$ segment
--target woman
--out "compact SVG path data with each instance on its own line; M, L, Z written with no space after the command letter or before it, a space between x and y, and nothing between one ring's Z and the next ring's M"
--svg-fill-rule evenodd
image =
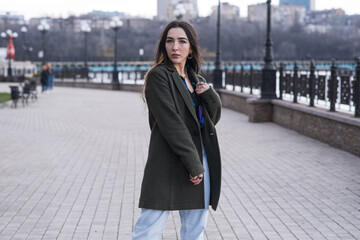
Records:
M220 194L221 176L221 166L220 153L214 125L219 121L221 113L221 102L219 96L205 81L201 76L197 75L200 69L201 59L196 32L191 25L183 21L173 21L166 26L162 33L155 57L155 65L147 74L145 78L145 96L149 111L149 119L151 134L147 163L145 168L140 197L139 206L142 210L133 232L133 240L143 239L150 240L160 239L170 210L179 210L182 225L180 231L181 239L191 240L202 239L207 220L209 204L216 211Z
M48 73L49 71L48 79L47 90L53 90L54 82L54 74L55 76L54 70L53 70L51 65L49 63L48 66Z
M41 71L40 76L40 80L42 88L42 93L46 91L47 89L48 80L49 76L48 66L47 65L43 65Z

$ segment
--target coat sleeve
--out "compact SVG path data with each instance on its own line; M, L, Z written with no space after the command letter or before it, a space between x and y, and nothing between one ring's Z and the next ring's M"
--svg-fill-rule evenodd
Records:
M162 135L170 146L175 154L179 155L181 160L184 164L188 171L192 176L196 176L204 172L204 170L197 150L188 129L178 113L177 113L175 105L168 82L168 79L165 71L156 67L150 73L148 77L145 89L145 96L149 110L152 114L159 128Z
M220 120L221 114L221 108L222 104L219 96L215 90L210 86L210 88L204 92L200 94L199 95L205 105L206 108L214 125L216 125L219 120ZM203 77L199 76L200 81L205 82L206 82Z

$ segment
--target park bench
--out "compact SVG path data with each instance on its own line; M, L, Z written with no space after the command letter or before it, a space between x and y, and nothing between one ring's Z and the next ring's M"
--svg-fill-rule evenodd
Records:
M36 82L34 81L25 81L19 84L21 88L21 92L19 86L14 85L10 86L9 86L11 90L11 98L12 102L11 107L12 107L16 108L18 102L21 98L23 107L26 105L24 104L28 105L28 101L29 97L33 100L35 100L37 99L37 95Z
M30 98L33 100L37 100L37 87L36 82L37 81L34 80L30 81Z
M23 81L25 82L20 83L20 85L22 89L21 94L22 102L23 106L28 105L28 100L30 96L30 85L28 81Z
M17 108L15 107L17 107L17 103L20 97L20 95L19 86L9 86L11 90L11 98L12 102L11 107Z

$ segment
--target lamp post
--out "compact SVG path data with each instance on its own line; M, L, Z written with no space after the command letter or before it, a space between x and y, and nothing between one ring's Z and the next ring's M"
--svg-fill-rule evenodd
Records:
M217 21L217 27L216 46L216 51L215 68L213 74L214 80L213 78L214 88L217 89L222 88L222 72L220 58L220 11L221 5L220 0L218 2Z
M113 72L112 81L113 83L117 83L119 82L118 79L117 62L117 33L119 29L123 26L123 22L118 18L112 18L114 19L110 22L110 26L114 31L115 35L114 40L114 44L115 48L114 53L114 68Z
M32 50L32 48L28 46L27 40L26 38L26 34L28 31L27 27L26 26L22 26L20 30L22 33L24 41L23 50L24 48L25 52L23 55L23 61L30 60L30 53Z
M13 43L13 39L17 38L18 36L19 35L15 32L12 32L9 28L6 32L2 32L1 35L2 38L6 38L8 40L7 53L6 57L8 60L8 77L12 78L12 70L11 63L15 56L15 49Z
M40 24L39 24L37 28L42 34L42 52L43 50L42 64L44 65L46 60L46 56L45 39L45 35L48 30L49 32L50 26L45 22L47 21L42 20Z
M87 39L88 33L92 32L91 31L91 28L87 22L85 21L83 21L80 26L81 30L84 34L84 65L84 69L87 81L89 81L88 72L87 55Z
M266 53L264 59L265 64L262 70L261 92L261 98L264 99L272 99L276 98L276 70L274 65L272 61L273 61L272 50L271 29L271 0L267 0L267 30L265 46L266 48Z

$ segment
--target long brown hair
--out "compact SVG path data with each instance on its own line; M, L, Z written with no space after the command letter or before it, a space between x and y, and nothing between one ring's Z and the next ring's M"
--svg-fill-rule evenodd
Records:
M187 58L186 64L192 68L196 72L194 73L199 73L202 62L202 60L198 43L198 38L195 30L192 25L187 22L183 21L176 20L167 24L162 32L155 56L154 65L147 73L145 76L145 86L147 79L148 75L154 67L160 64L172 63L167 54L165 45L167 36L170 29L175 28L182 28L185 32L189 41L192 52L193 57L191 59Z

